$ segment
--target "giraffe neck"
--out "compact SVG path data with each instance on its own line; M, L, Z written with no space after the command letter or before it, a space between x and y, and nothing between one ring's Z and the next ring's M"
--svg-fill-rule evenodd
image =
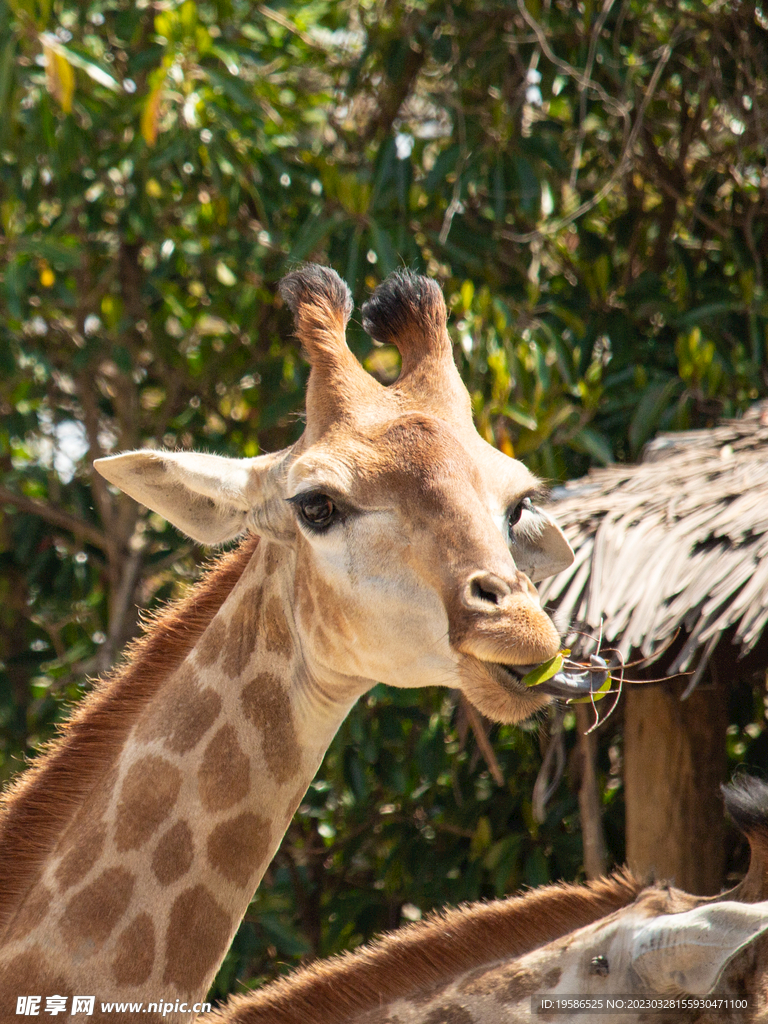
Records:
M0 959L0 994L4 973L23 994L59 994L92 992L100 999L187 1001L189 1005L202 1000L260 881L331 740L360 691L351 689L340 699L332 699L304 665L290 607L290 551L263 543L196 644L137 714L124 743L60 836L9 928Z

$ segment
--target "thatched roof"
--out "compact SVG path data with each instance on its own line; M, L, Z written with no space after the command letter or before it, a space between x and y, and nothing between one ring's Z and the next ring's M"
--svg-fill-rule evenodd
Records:
M627 658L633 649L651 659L659 656L680 630L685 641L668 670L673 673L697 666L689 688L693 688L724 631L733 629L732 638L742 656L755 645L768 621L768 401L753 406L741 419L724 421L713 429L663 434L647 445L640 464L611 466L557 489L552 510L577 553L572 567L539 585L542 598L562 632L584 624L597 635L602 622L603 637ZM580 652L591 649L582 642Z

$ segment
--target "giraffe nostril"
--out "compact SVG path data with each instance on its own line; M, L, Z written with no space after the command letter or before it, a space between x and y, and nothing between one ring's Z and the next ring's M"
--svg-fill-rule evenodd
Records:
M471 578L465 592L465 603L470 606L486 608L499 605L503 599L512 593L512 587L500 577L492 573L480 573Z
M495 605L499 603L499 598L498 594L491 590L484 588L479 580L473 580L470 589L472 596L478 598L482 601L490 603Z

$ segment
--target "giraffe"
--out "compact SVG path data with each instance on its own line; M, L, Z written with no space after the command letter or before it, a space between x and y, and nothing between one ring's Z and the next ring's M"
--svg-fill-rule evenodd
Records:
M581 885L558 883L507 899L448 910L383 937L353 953L311 965L256 992L231 998L223 1008L199 1019L201 1024L418 1024L534 1024L537 1020L579 1024L592 1020L616 1024L722 1024L729 1021L752 1024L768 1019L768 783L746 778L725 788L726 804L734 821L748 836L752 857L746 878L735 889L715 897L697 897L667 886L646 886L626 871ZM532 1004L571 998L601 1000L604 1008L610 995L647 1000L633 1013L626 1004L621 1013L543 1012ZM659 1000L708 999L710 1012L697 1005L663 1007ZM713 994L730 1001L749 999L749 1009L711 1003Z
M274 853L333 736L354 702L378 681L401 687L440 685L459 688L476 707L496 721L516 722L535 713L557 696L589 692L589 679L559 674L533 691L520 681L527 668L555 655L560 637L539 603L534 582L568 565L574 555L558 527L536 505L539 483L526 468L485 443L473 427L469 397L453 361L441 289L428 279L401 272L379 287L364 308L364 325L374 339L398 345L403 366L396 384L385 388L365 372L346 345L345 332L352 306L349 290L330 269L311 265L284 278L281 290L310 363L305 431L289 450L235 460L204 453L140 450L96 461L96 469L108 480L201 543L212 545L243 537L181 602L158 615L121 667L99 685L70 720L59 739L9 790L0 815L0 1015L14 996L42 992L67 996L97 990L98 998L195 1002L203 998ZM175 1012L164 1020L189 1020L189 1012Z

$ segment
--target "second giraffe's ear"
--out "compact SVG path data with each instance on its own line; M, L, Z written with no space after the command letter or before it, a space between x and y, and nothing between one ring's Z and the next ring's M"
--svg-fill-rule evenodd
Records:
M724 969L734 956L768 930L768 903L747 904L725 900L700 906L688 911L651 918L632 935L630 957L633 970L652 993L677 992L705 996L714 990Z
M248 459L236 459L208 454L147 449L95 460L93 467L110 482L167 520L191 538L206 545L217 545L232 539L250 529L280 540L293 519L286 510L278 486L281 453Z

